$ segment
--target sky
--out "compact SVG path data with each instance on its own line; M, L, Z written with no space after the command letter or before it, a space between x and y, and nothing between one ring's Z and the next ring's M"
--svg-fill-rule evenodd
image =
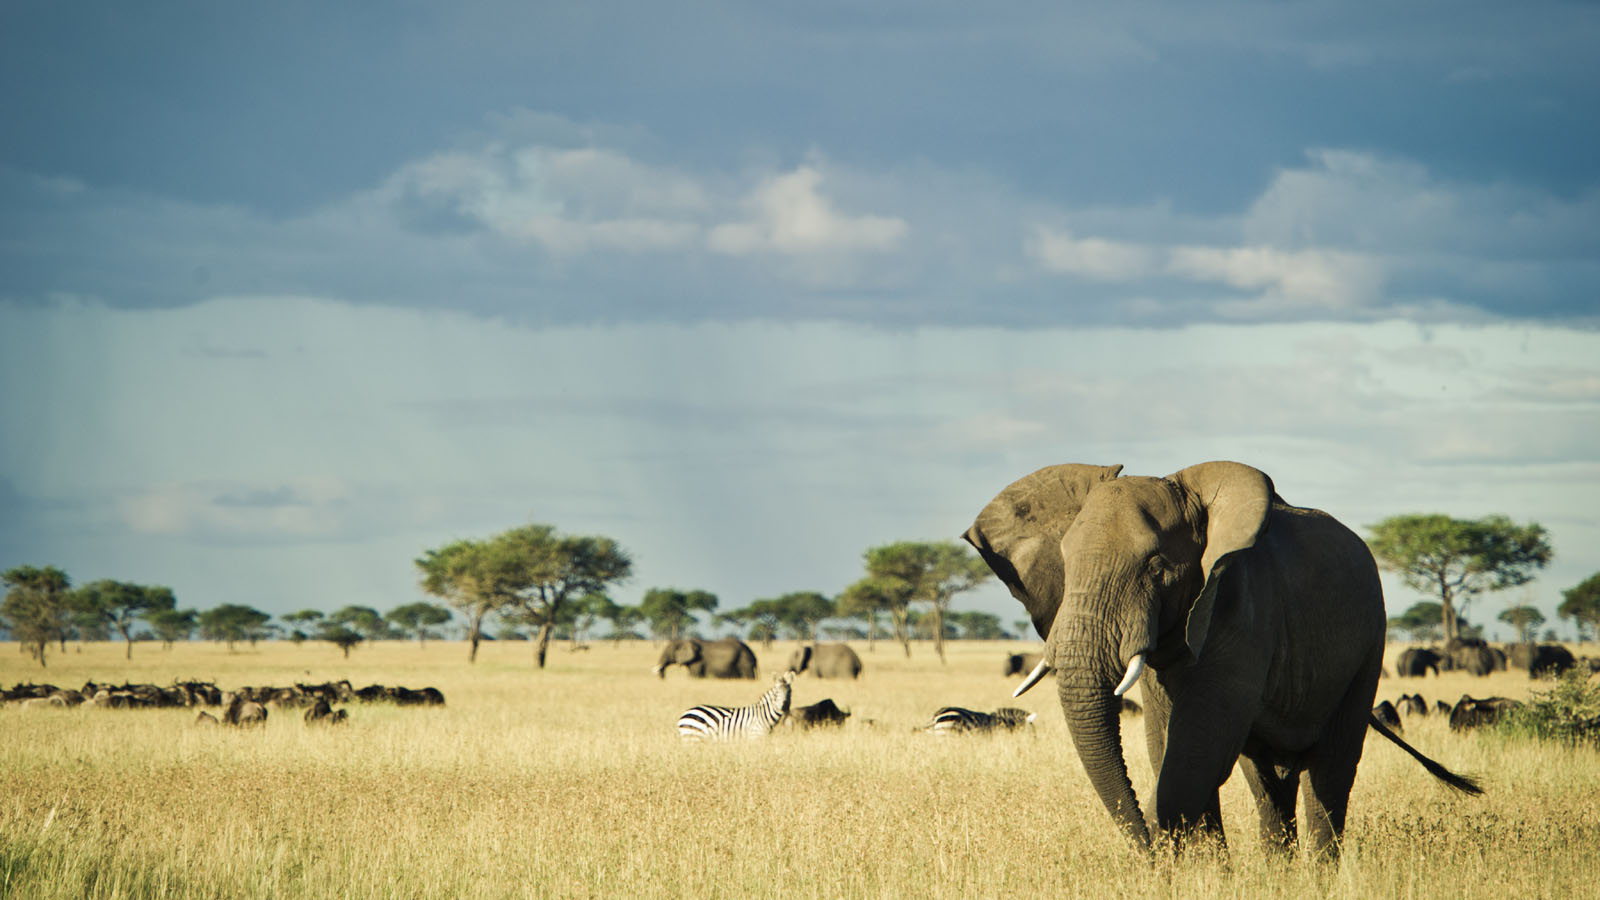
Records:
M953 3L715 3L75 4L19 0L0 15L0 566L57 565L80 584L103 577L172 587L185 608L244 602L271 613L424 600L413 561L427 549L533 522L615 538L634 558L634 574L613 596L633 604L652 586L713 591L725 610L795 590L835 594L863 574L862 551L891 541L955 539L1005 484L1043 465L1079 461L1161 476L1212 458L1257 465L1291 503L1325 509L1358 531L1392 514L1504 515L1547 527L1556 557L1531 585L1477 599L1467 615L1488 624L1510 603L1533 603L1555 624L1561 593L1600 569L1600 93L1600 7L1563 3L1015 3L996 9ZM1022 608L993 582L954 603L1019 621ZM1425 598L1386 578L1391 614Z

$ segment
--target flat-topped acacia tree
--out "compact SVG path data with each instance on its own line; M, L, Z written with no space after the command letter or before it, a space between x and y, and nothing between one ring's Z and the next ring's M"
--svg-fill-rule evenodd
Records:
M1469 521L1438 514L1392 516L1368 528L1373 535L1366 541L1381 567L1397 572L1407 587L1440 600L1444 637L1447 642L1460 636L1460 605L1465 605L1480 593L1519 586L1532 580L1534 570L1543 568L1553 557L1545 529L1536 523L1520 526L1501 514Z

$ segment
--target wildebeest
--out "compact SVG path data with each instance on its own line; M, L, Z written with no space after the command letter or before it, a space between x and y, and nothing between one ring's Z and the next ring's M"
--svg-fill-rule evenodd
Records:
M1476 699L1464 694L1450 712L1449 725L1452 731L1460 731L1494 723L1500 720L1506 713L1523 705L1521 701L1500 697Z
M842 726L851 713L838 707L829 697L811 706L794 707L789 710L786 721L791 727L798 727L804 730L817 727Z
M1397 709L1389 700L1384 700L1374 707L1372 712L1377 721L1395 731L1403 730L1403 726Z

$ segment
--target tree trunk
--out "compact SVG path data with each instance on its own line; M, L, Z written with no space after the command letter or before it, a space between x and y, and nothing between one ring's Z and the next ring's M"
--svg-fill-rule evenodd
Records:
M942 665L946 663L944 649L944 630L943 605L935 601L933 608L934 627L935 631L934 638L936 651Z
M481 637L481 631L479 623L475 621L471 623L469 634L470 647L469 656L469 663L475 663Z
M553 628L548 619L540 628L537 636L536 655L538 668L543 669L546 662L546 656ZM550 618L553 618L553 611Z
M126 632L124 632L126 643L126 648L125 659L132 661L131 660L131 653L133 642L131 636Z

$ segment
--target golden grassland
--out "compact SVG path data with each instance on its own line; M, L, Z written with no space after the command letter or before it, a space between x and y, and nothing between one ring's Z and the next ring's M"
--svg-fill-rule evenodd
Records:
M297 710L276 711L260 731L195 728L192 710L0 709L0 897L41 898L958 897L1258 898L1263 897L1592 897L1600 895L1600 753L1449 731L1441 717L1408 722L1406 737L1448 767L1482 776L1488 795L1474 800L1449 792L1394 746L1371 732L1352 801L1343 862L1334 870L1269 858L1256 845L1254 809L1240 777L1222 788L1230 853L1148 860L1120 839L1082 772L1050 689L1012 701L999 659L1022 644L954 643L943 666L929 646L860 648L867 669L857 683L797 679L797 706L830 697L855 715L834 733L788 733L737 745L681 745L672 729L678 712L698 702L749 704L767 687L793 645L756 646L764 673L757 683L689 680L680 668L659 681L648 671L658 649L650 643L595 644L585 653L554 645L548 669L536 670L529 643L488 643L472 666L461 643L363 645L347 659L328 644L136 646L130 663L119 644L71 644L42 670L13 644L0 644L0 684L213 680L223 687L337 680L441 689L449 702L442 709L351 704L348 727L307 728ZM985 709L1017 704L1041 713L1031 735L938 739L913 730L946 703ZM1526 674L1385 680L1379 698L1420 691L1428 700L1529 693ZM1137 716L1123 728L1129 763L1141 799L1153 785Z

